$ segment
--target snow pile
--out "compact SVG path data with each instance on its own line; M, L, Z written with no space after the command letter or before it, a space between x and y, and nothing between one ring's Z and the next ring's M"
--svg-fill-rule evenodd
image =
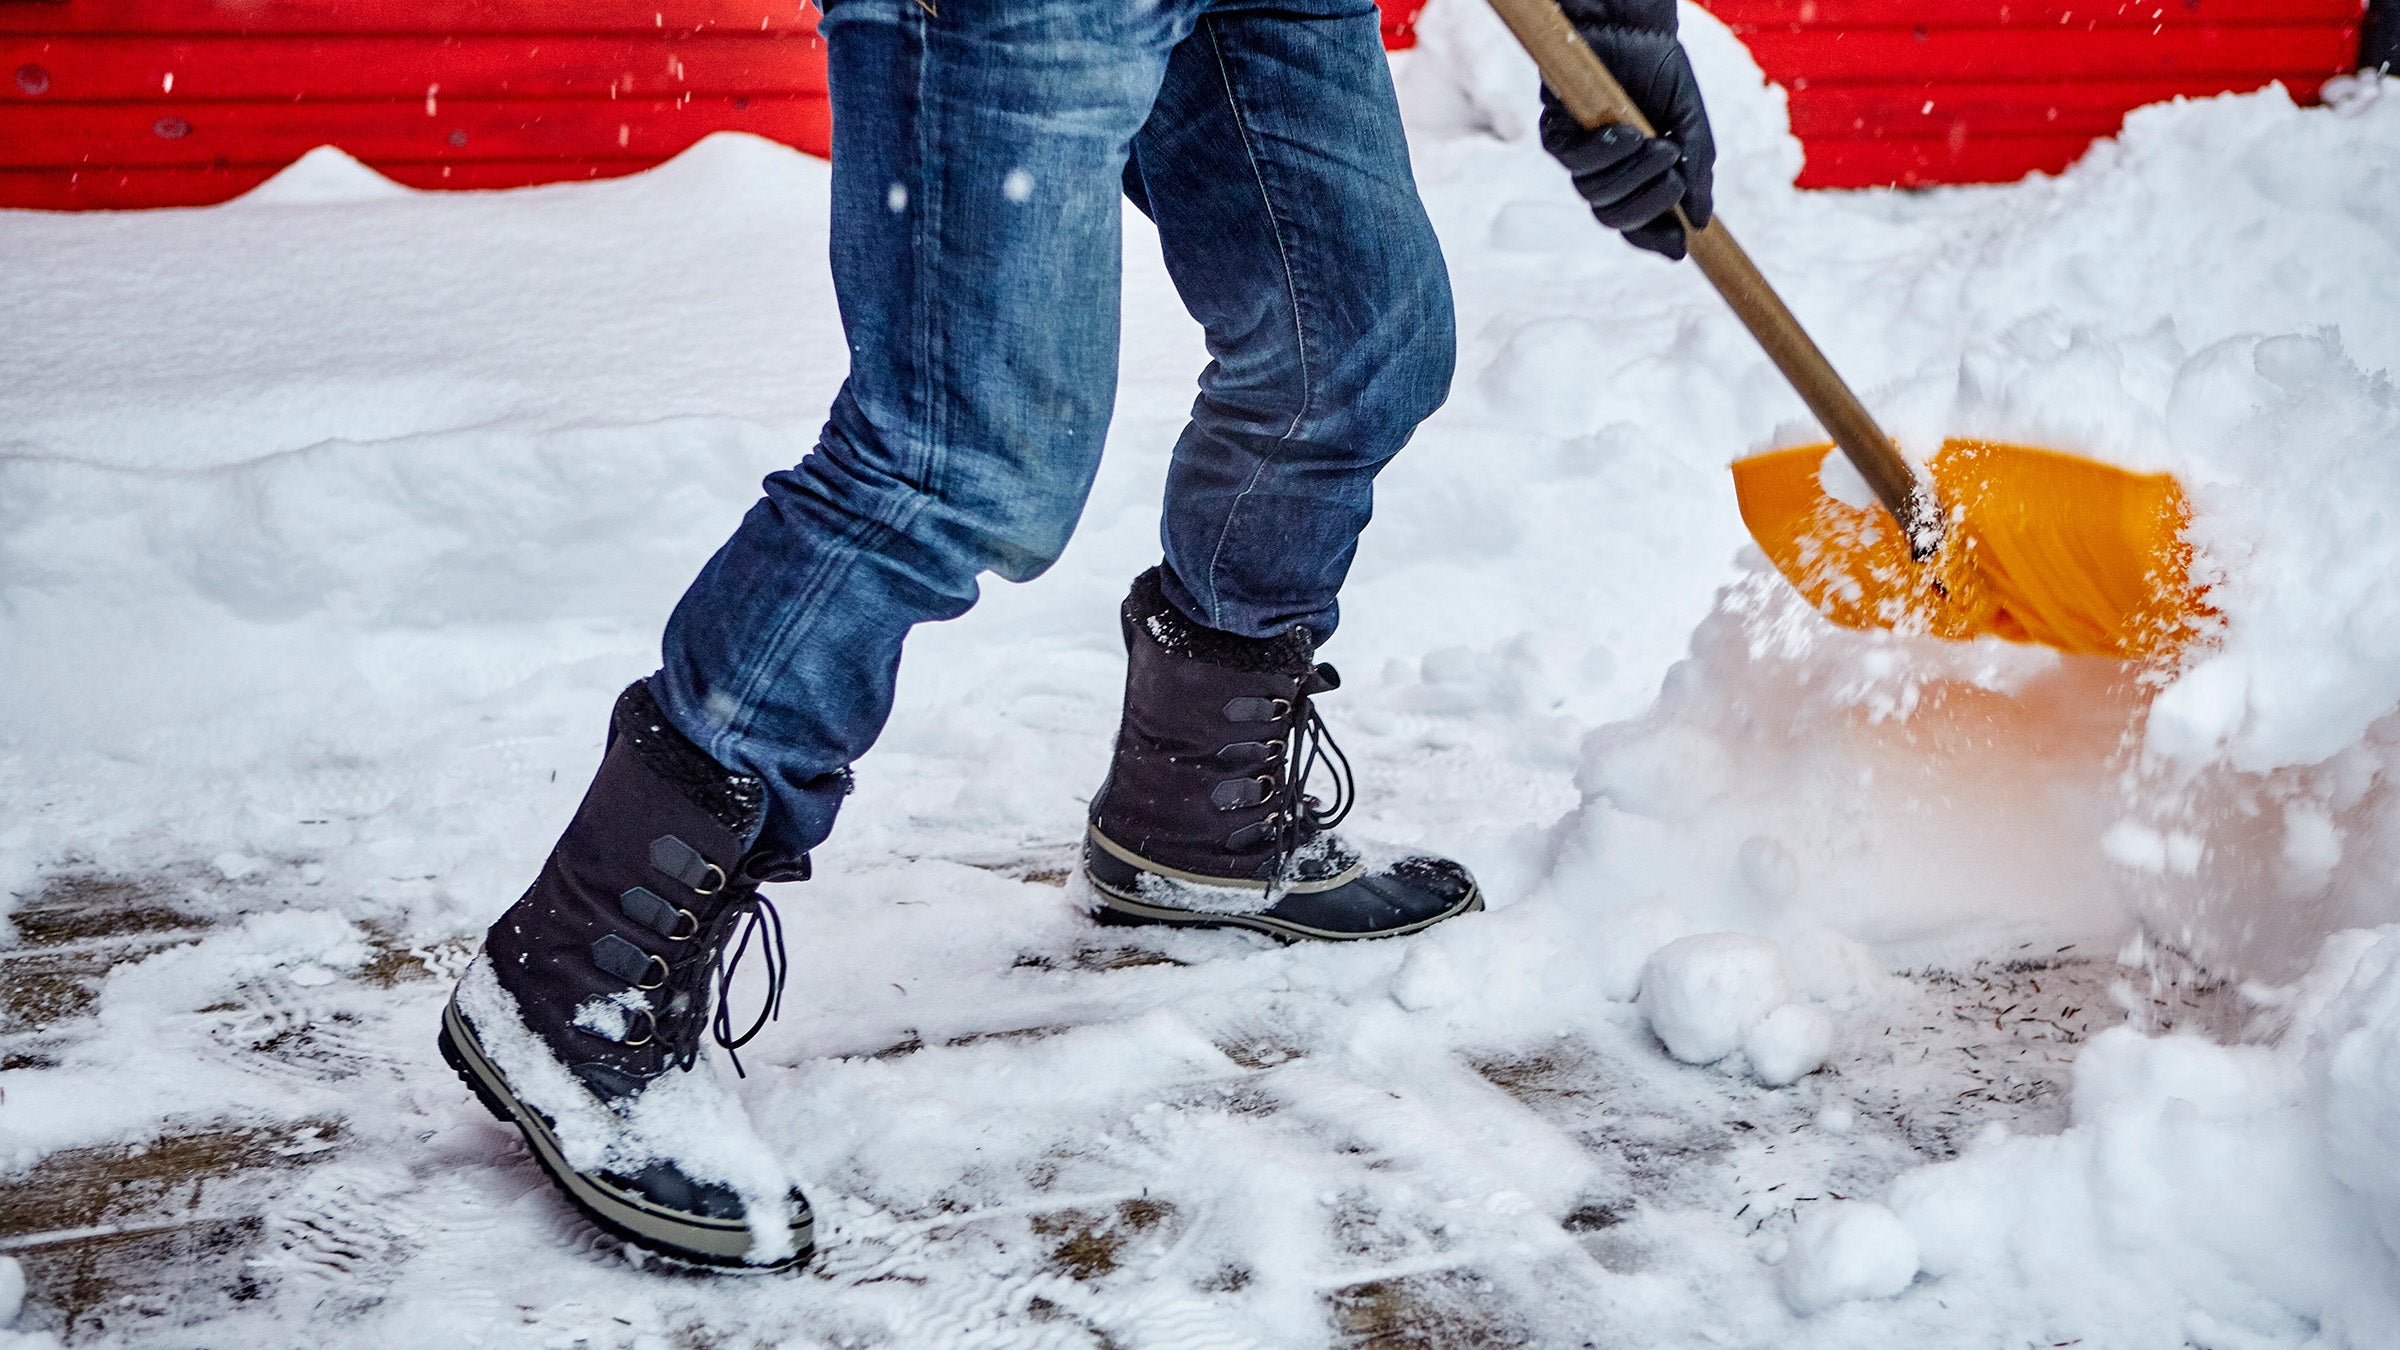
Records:
M2334 939L2306 988L2295 1037L2302 1044L2308 1090L2324 1111L2327 1159L2333 1174L2367 1201L2387 1251L2400 1257L2400 929L2387 928L2373 933L2351 932Z
M1752 864L1701 887L1706 922L1753 927L1820 921L1876 942L2056 922L2077 935L2120 927L2136 914L2217 963L2289 979L2330 929L2400 917L2383 887L2380 720L2400 705L2400 537L2388 523L2400 505L2400 407L2388 376L2400 338L2400 182L2360 171L2400 135L2400 83L2340 81L2327 108L2297 108L2282 91L2145 108L2063 177L1916 197L1791 193L1777 98L1750 97L1755 68L1712 20L1686 9L1687 36L1722 129L1725 214L1905 448L1923 454L1951 435L2022 441L2178 475L2197 509L2192 534L2223 630L2182 668L2136 679L2016 651L1951 652L1826 632L1747 581L1737 584L1654 710L1587 749L1585 827L1620 837L1573 851L1614 853L1656 876L1650 841L1693 824L1673 845ZM1602 432L1614 408L1569 369L1609 369L1620 332L1534 316L1514 326L1478 388L1551 435ZM1409 72L1495 107L1521 61L1477 6L1439 7L1435 55ZM1731 453L1818 434L1768 372L1715 394L1778 409L1781 425ZM1677 339L1722 368L1758 360L1704 321ZM1623 894L1629 877L1568 864L1569 890ZM1527 234L1518 202L1500 209L1496 242ZM1700 821L1776 824L1742 835Z
M2059 1136L1999 1138L1961 1158L1902 1177L1890 1199L1921 1252L1925 1271L1958 1297L2006 1287L2045 1328L2128 1348L2308 1343L2361 1346L2384 1344L2400 1317L2400 1191L2392 1164L2400 1145L2400 927L2340 935L2296 992L2291 1031L2278 1046L2225 1046L2187 1035L2148 1039L2121 1027L2093 1040L2076 1062L2073 1126Z

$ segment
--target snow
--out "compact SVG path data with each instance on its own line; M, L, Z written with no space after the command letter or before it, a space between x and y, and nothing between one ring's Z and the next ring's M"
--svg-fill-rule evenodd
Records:
M0 951L0 1186L192 1138L268 1139L189 1187L67 1185L42 1234L0 1237L32 1286L13 1336L84 1343L1119 1345L1499 1344L2380 1346L2399 1322L2400 869L2400 458L2400 174L2400 91L2358 82L2305 109L2279 91L2146 108L2066 175L1995 188L1804 195L1781 104L1722 25L1687 7L1687 33L1725 150L1720 209L1830 354L1912 453L1952 435L2020 439L2179 475L2222 630L2163 669L1835 631L1798 605L1744 539L1724 465L1814 435L1802 407L1693 271L1630 250L1593 224L1533 141L1530 69L1479 4L1435 0L1399 73L1420 176L1454 273L1463 355L1453 399L1385 474L1329 656L1349 677L1323 709L1361 775L1360 834L1448 851L1474 867L1491 908L1398 943L1282 948L1241 935L1097 929L1069 872L1118 709L1122 588L1155 558L1156 495L1204 353L1138 216L1128 217L1124 376L1110 454L1075 542L1053 573L912 636L897 711L809 884L769 888L794 938L787 1008L724 1090L756 1130L724 1163L798 1178L819 1206L821 1255L795 1278L701 1283L645 1270L577 1220L433 1054L434 1019L475 935L521 890L583 791L616 689L652 666L662 616L771 471L806 450L844 366L824 257L826 168L763 142L720 136L635 179L488 194L410 193L325 150L223 209L0 219L0 685L0 888L18 946ZM183 1259L164 1294L134 1264L74 1295L57 1232L162 1219L247 1235Z
M1763 1017L1746 1032L1740 1045L1754 1075L1766 1087L1786 1087L1822 1067L1832 1052L1836 1028L1827 1014L1806 1004L1784 1004Z
M1787 983L1780 950L1773 941L1738 933L1711 933L1680 938L1652 955L1643 970L1636 1003L1653 1033L1674 1057L1688 1064L1713 1064L1741 1047L1745 1038L1786 999Z
M2076 1064L2072 1125L2056 1136L1999 1138L1963 1157L1901 1176L1890 1199L1922 1254L1925 1271L1962 1296L2001 1281L2021 1303L2028 1326L2058 1330L2105 1321L2112 1345L2387 1344L2400 1315L2394 1151L2399 1142L2400 928L2340 934L2296 993L2290 1031L2275 1045L2222 1045L2188 1034L2149 1039L2119 1027L2088 1043Z
M1838 1200L1812 1210L1796 1227L1789 1252L1778 1270L1783 1297L1796 1313L1812 1314L1852 1300L1892 1297L1907 1288L1919 1272L1918 1247L1908 1228L1888 1208L1868 1201Z
M515 1001L497 981L487 960L479 957L470 965L457 990L460 1007L517 1095L551 1122L568 1165L580 1172L608 1171L633 1176L654 1162L668 1162L695 1180L723 1184L742 1197L751 1230L750 1263L769 1266L793 1255L791 1190L798 1182L756 1132L738 1097L727 1088L711 1054L687 1072L664 1073L627 1102L610 1107L593 1096L524 1024ZM587 1003L576 1020L596 1010Z

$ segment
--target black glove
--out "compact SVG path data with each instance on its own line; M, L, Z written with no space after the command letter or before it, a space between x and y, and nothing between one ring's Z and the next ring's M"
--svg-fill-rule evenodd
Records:
M1647 139L1629 124L1610 124L1586 130L1544 85L1541 136L1544 147L1570 170L1576 188L1602 225L1621 231L1633 245L1679 260L1686 254L1684 232L1671 211L1679 202L1694 226L1705 225L1710 216L1714 153L1713 135L1687 55L1678 39L1675 0L1560 0L1566 15L1661 135Z

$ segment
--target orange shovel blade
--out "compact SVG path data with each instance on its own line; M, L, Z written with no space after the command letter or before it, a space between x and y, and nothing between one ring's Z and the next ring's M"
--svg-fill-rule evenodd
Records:
M1733 464L1739 506L1749 531L1782 574L1821 612L1845 627L1898 629L1960 639L1987 635L2048 645L2069 652L2136 660L2173 651L2210 615L2190 581L2191 550L2182 537L2190 508L2172 476L2134 472L2058 452L1978 441L1950 440L1928 466L1952 527L1941 553L1928 565L1910 559L1896 524L1879 505L1852 506L1827 494L1819 474L1831 446L1819 445L1769 452Z

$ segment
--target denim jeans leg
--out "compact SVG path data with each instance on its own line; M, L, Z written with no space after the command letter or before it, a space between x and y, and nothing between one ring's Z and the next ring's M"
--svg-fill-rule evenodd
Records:
M1447 396L1456 346L1446 267L1414 183L1375 8L1368 0L1296 0L1269 13L1228 6L1208 14L1174 52L1155 108L1135 143L1129 182L1160 230L1167 265L1189 310L1205 326L1212 361L1171 465L1161 529L1167 598L1190 617L1222 631L1263 638L1303 623L1322 639L1338 622L1337 596L1372 508L1373 477Z
M834 117L831 254L852 367L817 446L798 466L767 478L764 497L694 582L669 621L654 690L669 719L720 763L764 777L771 797L766 844L794 854L823 840L847 785L846 767L869 747L888 718L903 638L915 623L959 616L975 601L982 571L1021 581L1042 572L1063 548L1091 484L1115 392L1122 204L1118 201L1127 144L1149 113L1170 52L1190 25L1192 6L1067 3L1034 8L1012 1L828 0L824 20Z

